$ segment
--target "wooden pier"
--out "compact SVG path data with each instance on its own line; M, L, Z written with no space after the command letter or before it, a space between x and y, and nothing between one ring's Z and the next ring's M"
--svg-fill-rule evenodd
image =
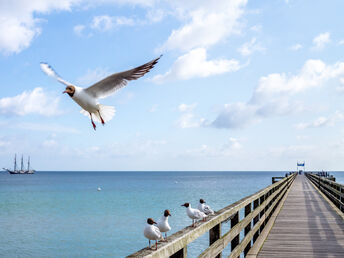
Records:
M342 211L344 207L344 185L310 174L306 176L294 173L250 196L244 198L237 202L218 211L205 222L201 222L196 228L187 227L168 237L168 242L159 243L157 252L145 248L129 256L130 258L143 257L152 257L161 258L165 257L178 258L187 257L187 245L205 233L209 232L209 247L201 252L200 257L222 257L222 252L229 244L231 249L230 257L238 257L242 255L246 257L344 257L344 215ZM230 221L231 229L227 232L222 232L221 224ZM240 211L245 214L240 221Z
M292 186L284 204L277 218L262 247L258 253L252 255L258 255L258 257L344 257L344 220L324 198L305 176L297 176Z

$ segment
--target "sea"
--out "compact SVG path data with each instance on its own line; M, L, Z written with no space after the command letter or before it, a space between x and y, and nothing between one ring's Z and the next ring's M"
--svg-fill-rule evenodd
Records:
M0 257L124 257L141 249L148 246L148 241L143 235L143 231L147 218L159 219L165 209L169 209L172 215L169 220L172 228L170 235L191 224L191 220L187 217L185 208L180 205L186 202L191 203L192 207L197 207L199 199L203 198L214 210L218 210L271 184L271 176L284 176L286 172L281 171L271 172L258 171L254 172L99 172L49 172L39 171L32 175L11 175L4 172L0 172ZM208 234L205 234L188 246L188 257L197 257L208 245ZM337 182L344 183L344 172L330 172L337 178ZM227 248L223 254L231 252ZM231 227L228 222L224 227ZM96 190L100 187L101 191Z

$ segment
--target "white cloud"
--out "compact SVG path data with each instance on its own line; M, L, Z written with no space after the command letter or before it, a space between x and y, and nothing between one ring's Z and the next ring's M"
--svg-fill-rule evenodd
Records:
M43 88L36 88L31 91L25 91L17 96L11 97L5 97L0 99L0 114L5 115L17 115L21 116L29 114L37 114L47 116L51 116L55 115L60 114L58 107L59 99L44 92Z
M11 1L2 1L0 4L0 53L7 54L18 53L30 46L35 37L39 36L42 31L40 24L42 20L38 16L48 14L55 11L71 11L75 7L81 6L85 9L101 5L138 5L144 8L153 7L157 1L153 0L101 0L97 1L85 0L36 0L32 1L24 0L13 0ZM100 29L107 29L112 26L127 25L132 25L134 20L123 17L110 17L109 21L104 17L95 22L95 28ZM73 28L75 33L78 34L84 30L83 25L78 25Z
M223 40L234 33L238 33L241 25L238 20L244 13L243 7L244 8L248 0L219 0L217 1L188 1L188 4L183 1L175 1L174 3L176 11L177 11L182 19L187 21L186 24L179 28L180 29L173 30L166 42L165 42L159 51L178 49L185 51L200 47L205 48L213 45Z
M340 78L339 80L341 85L336 87L336 91L339 93L344 93L344 78Z
M261 52L265 51L265 47L264 49L260 44L256 42L256 38L252 38L251 41L244 43L240 48L239 46L238 51L241 55L246 56L248 56L254 53L255 52Z
M156 0L99 0L95 1L91 0L87 0L82 2L85 2L83 3L88 5L88 7L91 7L99 5L107 4L126 5L134 5L132 6L138 5L144 7L152 7L158 1Z
M215 147L204 144L197 148L186 150L186 152L182 154L183 156L202 157L226 157L235 155L238 151L242 149L243 147L239 140L237 138L231 137L227 140L227 141L219 146L215 146Z
M327 44L331 41L330 38L330 33L328 32L324 33L322 33L317 36L313 39L313 45L312 49L315 50L322 50L325 46Z
M340 45L344 45L344 40L341 40L337 43Z
M197 105L197 103L190 104L190 105L182 103L182 105L181 103L178 107L178 110L181 112L190 112L194 110L194 109Z
M187 128L196 128L200 127L205 124L205 119L203 118L198 118L192 113L184 113L179 119L177 123L179 125L177 126L184 129Z
M11 142L3 138L0 138L0 149L2 149L8 147L11 143Z
M258 24L256 25L255 25L251 27L250 26L250 30L254 31L255 32L261 32L262 28L262 25Z
M344 62L338 62L332 65L328 65L320 60L308 60L297 75L292 75L288 76L283 73L270 74L260 78L258 85L254 91L250 100L245 103L238 103L226 104L218 116L213 122L212 125L219 128L239 128L253 122L272 115L284 115L293 112L297 112L303 109L301 105L295 102L291 102L293 96L299 93L313 88L322 86L325 81L340 77L344 75Z
M153 23L160 22L166 16L166 12L164 10L160 9L150 9L146 14L146 20L147 18L148 22Z
M157 83L161 83L166 81L177 80L184 80L199 77L203 78L208 76L220 74L228 72L233 72L239 70L241 67L238 61L234 59L221 59L207 60L207 53L206 49L202 48L191 50L191 51L181 56L175 61L170 70L163 74L158 75L154 76L152 80Z
M130 26L134 25L135 23L135 21L133 19L125 17L119 17L104 15L100 15L102 16L94 16L91 24L91 28L96 30L103 31L108 31L116 27L125 25Z
M73 27L73 30L76 35L81 36L82 36L82 32L84 31L85 27L84 25L77 25Z
M286 145L284 146L270 147L268 151L268 155L274 157L287 157L290 159L299 159L300 157L304 157L311 156L309 155L315 152L316 146L312 145Z
M302 45L298 43L299 44L296 44L290 47L291 50L296 51L300 50L300 49L304 47Z
M47 132L64 133L68 133L77 134L81 132L73 127L65 126L53 123L33 123L21 122L23 123L10 124L6 127L13 128L26 130L37 131Z
M252 105L245 103L237 102L239 103L225 104L222 110L215 120L213 121L212 125L219 128L240 128L245 126L249 123L256 121L259 119L256 113L257 113L257 106Z
M73 5L79 2L79 0L63 0L59 1L51 0L37 0L33 1L19 0L13 0L0 4L0 52L7 54L18 53L30 46L33 39L41 33L41 29L39 25L40 20L36 15L42 14L46 14L55 10L70 10Z
M81 85L82 86L90 86L90 85L99 81L110 75L110 72L105 68L97 67L99 68L92 69L88 69L87 72L76 80L77 84Z
M308 123L300 123L295 125L295 128L302 130L308 128L316 128L328 126L334 126L336 122L343 121L344 119L344 114L338 111L336 111L332 116L326 117L320 117L313 121Z
M150 156L149 157L160 154L160 147L167 144L166 140L139 139L138 139L135 139L135 141L122 143L113 142L109 142L108 144L101 146L91 146L80 148L76 148L71 151L76 155L86 158L100 158L109 157L113 158L118 157L131 157L135 156L144 157Z
M181 104L178 106L178 110L182 113L181 117L179 118L177 122L177 126L184 129L187 128L195 128L200 127L205 125L205 119L203 118L198 118L193 112L197 105L197 103L196 103L188 105L189 104Z

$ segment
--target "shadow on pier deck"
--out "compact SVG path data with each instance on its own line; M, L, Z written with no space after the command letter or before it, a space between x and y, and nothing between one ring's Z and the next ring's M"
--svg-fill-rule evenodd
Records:
M281 210L276 219L274 224L257 256L259 257L344 257L344 220L324 198L305 176L298 176L292 185L285 202Z
M130 258L143 257L152 257L161 258L165 257L178 258L187 258L187 245L205 233L209 232L209 247L201 253L199 257L222 257L222 252L229 244L231 249L230 257L238 257L243 255L249 257L344 257L344 203L344 186L326 179L311 174L307 174L308 180L305 176L294 173L256 193L218 211L205 222L201 222L196 228L187 227L168 237L168 242L159 243L157 252L145 248L129 256ZM231 229L227 232L222 232L222 223L230 221ZM239 215L241 210L245 216L240 220Z

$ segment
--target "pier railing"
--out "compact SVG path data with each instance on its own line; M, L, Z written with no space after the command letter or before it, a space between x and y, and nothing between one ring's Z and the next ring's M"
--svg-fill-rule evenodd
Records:
M305 173L306 177L322 192L330 199L332 203L334 203L343 213L344 211L344 185L342 184L337 183L324 177L319 176L312 173Z
M195 228L189 226L168 237L167 242L159 243L157 251L145 248L129 256L131 258L143 257L162 258L168 257L175 258L185 258L187 255L187 245L195 240L207 232L209 232L209 247L201 253L199 257L207 257L211 258L218 257L222 257L222 252L230 243L231 247L231 253L229 257L239 257L242 253L246 255L259 236L262 231L296 176L295 173L263 189L256 193L242 199L218 211L213 215L208 217L206 222L202 222ZM223 234L221 224L230 221L231 229ZM239 215L242 210L244 212L244 216L241 220ZM240 241L240 233L243 232L244 238Z

